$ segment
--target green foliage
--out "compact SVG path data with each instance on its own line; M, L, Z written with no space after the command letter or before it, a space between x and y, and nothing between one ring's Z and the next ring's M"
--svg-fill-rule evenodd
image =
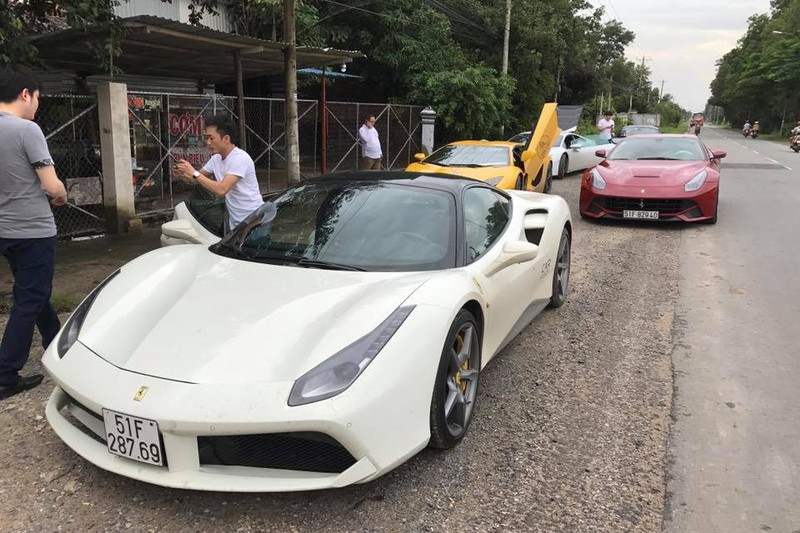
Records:
M446 130L439 138L450 139L476 139L493 137L507 118L507 113L511 106L511 97L516 84L510 76L498 77L493 69L481 65L461 70L436 72L426 77L423 84L418 90L422 91L437 111L437 117Z
M711 85L712 93L709 103L723 107L726 116L737 127L747 120L758 120L765 132L778 130L782 122L786 126L793 123L800 114L800 101L797 90L800 81L800 0L771 0L771 13L751 17L748 30L735 47L719 60L717 74Z

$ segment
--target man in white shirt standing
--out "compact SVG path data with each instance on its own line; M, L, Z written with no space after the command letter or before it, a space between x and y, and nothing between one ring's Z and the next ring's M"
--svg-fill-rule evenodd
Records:
M613 113L610 111L606 111L604 117L599 120L597 125L599 133L599 137L601 144L606 144L611 143L612 135L613 130L615 126L615 123L613 119Z
M374 126L376 122L375 116L368 116L359 130L359 136L362 156L361 165L361 170L380 170L380 163L382 154L378 132Z
M264 204L257 180L254 163L249 154L235 145L235 127L227 118L217 116L205 120L205 131L206 145L213 155L201 170L196 170L188 161L181 159L174 168L177 175L186 179L195 181L204 188L218 196L224 196L229 216L230 229L232 229L251 213Z

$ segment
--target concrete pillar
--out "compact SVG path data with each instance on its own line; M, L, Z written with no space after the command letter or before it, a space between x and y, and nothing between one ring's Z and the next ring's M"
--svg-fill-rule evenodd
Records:
M128 230L129 222L135 218L131 147L127 100L127 85L122 83L102 82L97 86L97 93L103 176L103 191L106 219L106 225L108 233L120 233Z
M433 151L434 143L434 133L436 113L430 106L428 106L420 112L422 124L421 143L422 150L426 155L430 155Z

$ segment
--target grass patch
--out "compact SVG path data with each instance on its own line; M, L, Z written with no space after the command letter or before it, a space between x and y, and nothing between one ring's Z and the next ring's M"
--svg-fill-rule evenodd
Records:
M661 126L660 128L662 133L669 134L681 134L689 132L687 126L683 125L677 125L675 126Z
M51 297L51 302L53 306L58 313L72 312L79 303L83 300L84 296L73 293L60 293L54 292ZM12 306L12 299L10 294L0 294L0 314L9 314Z

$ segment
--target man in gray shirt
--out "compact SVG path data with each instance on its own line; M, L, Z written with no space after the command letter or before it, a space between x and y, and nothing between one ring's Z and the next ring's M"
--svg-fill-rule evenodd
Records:
M0 400L36 386L44 379L41 374L22 377L19 372L28 360L34 328L38 328L45 348L51 343L60 328L59 319L50 302L54 270L56 242L56 227L49 203L63 206L67 200L67 192L63 183L57 177L44 135L38 125L32 121L36 114L41 85L34 73L23 67L3 67L0 71L0 252L9 263L14 278L12 307L0 345Z

